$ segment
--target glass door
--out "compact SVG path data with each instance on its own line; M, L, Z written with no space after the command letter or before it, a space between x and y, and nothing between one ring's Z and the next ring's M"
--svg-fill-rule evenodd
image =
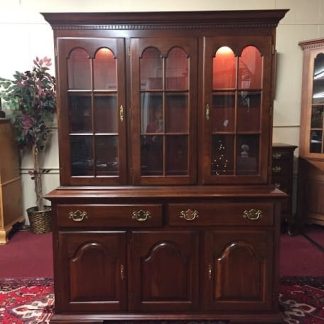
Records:
M210 39L206 38L204 47L205 53L204 82L203 125L204 133L202 145L203 149L203 168L201 172L205 183L261 183L267 181L268 150L270 143L270 130L268 125L270 116L270 106L271 74L269 70L271 54L268 41L255 38L251 40L244 38L244 43L236 38Z
M324 53L318 53L314 59L313 78L313 85L311 103L311 109L309 139L309 153L314 154L324 154Z
M180 39L150 39L132 39L131 45L132 79L132 101L134 114L132 118L132 138L134 183L149 184L184 184L193 183L195 176L194 146L196 137L194 123L196 111L196 88L195 83L197 73L196 68L197 64L196 41L191 39L186 40Z
M61 102L60 125L62 149L60 159L62 173L62 184L80 184L84 185L99 184L117 184L126 182L125 129L125 110L124 47L123 40L109 39L76 39L67 41L63 39L59 41L60 58L64 58L59 64L65 73L61 73L63 77L59 84L62 97Z

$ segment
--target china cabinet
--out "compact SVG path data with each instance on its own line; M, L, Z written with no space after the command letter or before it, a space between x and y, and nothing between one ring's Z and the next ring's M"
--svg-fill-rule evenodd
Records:
M16 223L23 223L24 219L22 208L22 190L18 157L18 151L15 140L12 126L9 119L4 118L0 118L0 148L1 146L0 155L0 244L6 243L8 238L8 234Z
M100 323L111 320L223 320L234 322L280 322L278 306L278 267L281 200L287 196L271 183L272 107L276 26L287 10L266 10L262 11L118 13L50 13L43 14L54 30L58 92L60 163L61 186L46 196L52 203L54 218L53 240L54 244L55 313L51 323Z
M322 198L324 194L324 97L324 76L323 72L324 66L324 39L300 42L299 44L303 50L303 74L301 115L299 176L300 180L299 191L300 210L301 212L300 218L301 223L312 223L324 225L324 203Z

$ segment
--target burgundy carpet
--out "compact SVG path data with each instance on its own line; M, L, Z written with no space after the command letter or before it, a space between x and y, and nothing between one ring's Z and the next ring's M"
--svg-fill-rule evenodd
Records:
M52 244L52 233L40 234L34 234L28 231L21 231L14 234L7 244L3 245L0 245L0 278L20 278L53 277L53 267Z
M19 324L28 323L32 324L43 323L49 323L54 308L53 279L39 278L37 279L6 279L0 280L0 323L5 324ZM293 324L324 324L324 277L319 277L315 278L309 277L286 277L281 279L279 300L282 317L284 323ZM190 320L191 324L198 323ZM178 323L178 321L172 321L172 323ZM221 323L214 320L213 323ZM131 320L126 323L133 323ZM200 324L205 322L199 321ZM206 323L211 323L211 320Z
M281 277L286 276L303 276L301 277L309 276L311 277L324 276L324 252L317 248L312 242L308 240L302 235L290 236L287 234L282 234L280 238L280 273Z

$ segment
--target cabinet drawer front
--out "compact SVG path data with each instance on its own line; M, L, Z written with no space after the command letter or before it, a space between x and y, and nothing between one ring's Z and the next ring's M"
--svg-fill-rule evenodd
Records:
M122 226L133 227L161 226L162 222L162 206L157 204L144 204L138 205L134 204L130 205L117 205L87 204L73 204L63 205L57 205L57 218L58 226L75 227L87 227L91 226L96 227L118 227Z
M245 225L250 226L269 225L273 225L273 205L270 203L235 203L231 204L227 203L207 204L198 203L196 204L169 204L167 208L167 212L169 219L169 225L176 225L200 226L209 225Z

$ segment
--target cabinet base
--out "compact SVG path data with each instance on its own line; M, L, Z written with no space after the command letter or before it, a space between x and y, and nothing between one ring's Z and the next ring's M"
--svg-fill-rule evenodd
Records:
M186 321L191 320L208 321L215 320L224 321L223 323L259 324L270 323L282 323L282 318L279 313L271 314L265 313L267 314L111 314L107 315L101 314L54 314L50 322L51 324L60 323L70 324L87 323L100 324L112 321L148 321L146 320L155 321Z
M9 234L15 230L15 228L18 228L23 225L23 224L25 220L24 216L21 216L21 217L8 224L7 224L5 228L0 228L0 245L6 244L7 243Z

